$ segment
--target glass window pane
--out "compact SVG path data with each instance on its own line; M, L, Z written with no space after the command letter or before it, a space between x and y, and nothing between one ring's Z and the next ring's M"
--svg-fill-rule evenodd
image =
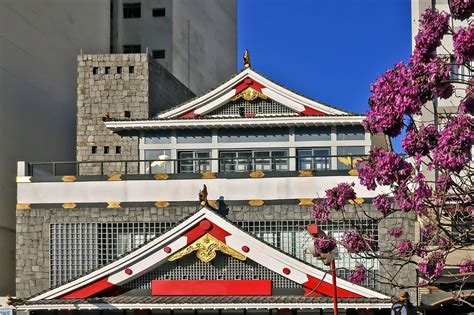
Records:
M212 132L209 128L204 130L178 130L177 135L177 143L212 143Z
M145 134L144 140L145 144L167 144L171 143L171 131L150 131Z
M338 126L337 129L337 140L364 140L365 138L365 129L361 126Z
M143 162L143 165L141 165L142 173L146 174L167 173L171 173L171 166L172 162L166 160L170 160L170 154L171 154L170 150L145 150L145 158L146 162Z
M316 126L312 127L296 127L295 130L295 140L298 141L313 141L330 140L331 138L331 127L319 127Z
M346 170L350 169L355 168L357 161L361 159L361 156L365 155L365 146L343 146L337 148L338 161L337 166L339 170Z

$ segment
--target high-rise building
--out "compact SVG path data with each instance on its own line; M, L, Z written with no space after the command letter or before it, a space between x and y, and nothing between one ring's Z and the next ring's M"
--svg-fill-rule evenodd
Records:
M153 57L195 93L209 89L234 73L236 62L236 0L216 1L212 0L190 1L179 0L159 1L141 0L127 1L105 0L57 0L47 1L25 0L1 0L0 5L0 127L0 143L4 149L0 155L0 250L0 295L14 294L15 236L15 164L17 160L44 161L57 160L75 160L76 122L76 93L77 55L85 54L136 51L136 45L141 46L140 51ZM93 111L102 109L92 106Z

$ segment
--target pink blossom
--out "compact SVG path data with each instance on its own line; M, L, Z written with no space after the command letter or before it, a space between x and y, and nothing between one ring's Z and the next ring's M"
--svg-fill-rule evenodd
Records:
M474 98L472 97L466 97L460 104L460 110L459 108L460 113L474 115Z
M471 260L463 262L460 266L459 272L462 273L470 273L474 272L474 260Z
M402 146L405 151L409 156L413 156L418 155L424 156L428 154L430 150L436 147L437 143L438 133L436 125L429 125L427 126L421 126L418 131L414 129L407 131L406 136L402 141Z
M447 32L449 28L449 19L450 15L446 13L441 13L436 10L426 9L424 13L423 13L419 22L419 31L415 38L415 50L416 54L419 54L421 58L425 58L430 57L434 53L436 48L440 46L442 38Z
M354 253L358 253L372 251L377 251L378 247L375 241L367 235L362 235L355 231L346 231L343 235L341 243L349 252Z
M474 27L471 23L466 29L461 27L458 31L453 34L454 49L454 53L457 62L461 64L470 60L474 58Z
M354 182L350 185L346 183L340 183L335 187L331 189L326 190L326 195L325 204L329 207L337 211L344 211L344 207L348 201L356 199L356 195L353 188Z
M415 211L420 215L424 215L426 210L425 203L427 198L431 197L432 193L432 189L427 184L424 179L424 174L419 173L413 179L412 188L409 184L408 180L400 183L399 187L395 190L394 200L401 210L406 212Z
M426 238L428 238L432 236L435 230L433 225L431 224L429 224L421 228L421 235Z
M444 269L445 265L445 259L441 252L433 252L428 258L421 261L418 265L419 271L423 274L429 279L432 280L440 277Z
M354 271L353 271L348 275L347 280L353 283L358 284L362 283L363 281L367 279L367 274L366 276L367 271L365 267L364 266L359 264L355 267Z
M414 254L413 245L409 240L404 240L400 242L399 243L397 246L397 251L400 256L404 257L408 257Z
M400 238L403 233L403 229L401 228L394 228L389 231L388 230L388 235L395 238Z
M329 210L325 204L324 201L319 201L314 204L312 210L312 217L316 222L320 222L322 223L327 221L329 217Z
M314 241L314 243L315 249L317 253L328 253L332 251L336 248L336 242L334 239L327 236L318 236Z
M391 203L387 196L385 195L379 195L374 198L372 203L376 209L380 212L385 216L387 216L391 211Z
M474 0L450 0L449 3L450 10L453 17L453 18L457 19L462 20L468 19L472 14L474 10Z
M444 169L455 172L459 172L466 166L470 159L470 152L474 138L474 134L473 129L474 119L467 115L460 114L456 117L449 120L444 128L440 133L437 147L433 149L432 156L435 164Z

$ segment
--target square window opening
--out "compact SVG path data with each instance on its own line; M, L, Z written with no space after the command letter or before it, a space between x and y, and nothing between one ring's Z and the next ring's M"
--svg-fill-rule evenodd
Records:
M105 67L105 74L110 74L110 67Z
M109 146L104 146L104 154L109 154Z
M116 146L116 154L121 154L121 146Z
M93 75L97 75L98 73L98 67L93 67L92 71Z
M92 146L91 151L92 154L96 154L97 152L97 146Z
M129 66L129 73L132 74L134 73L134 66Z
M125 118L131 118L131 112L129 111L125 111L124 114Z
M132 54L141 53L141 45L123 45L123 53L126 54Z
M140 18L141 16L141 3L123 3L123 17L124 19L135 18Z
M166 12L165 8L154 8L152 11L152 16L155 17L164 17L166 13Z
M122 67L120 66L121 67L117 67L117 74L121 74L122 72Z
M153 50L152 53L153 58L156 59L164 59L165 57L165 50Z

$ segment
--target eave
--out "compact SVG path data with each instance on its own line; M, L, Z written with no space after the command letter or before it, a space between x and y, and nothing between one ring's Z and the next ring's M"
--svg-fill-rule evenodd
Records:
M199 129L222 128L252 128L269 127L312 126L343 125L360 125L366 116L348 116L314 116L270 117L240 118L220 118L180 119L168 119L146 120L140 120L108 121L104 122L107 128L114 131L127 130L165 129Z

